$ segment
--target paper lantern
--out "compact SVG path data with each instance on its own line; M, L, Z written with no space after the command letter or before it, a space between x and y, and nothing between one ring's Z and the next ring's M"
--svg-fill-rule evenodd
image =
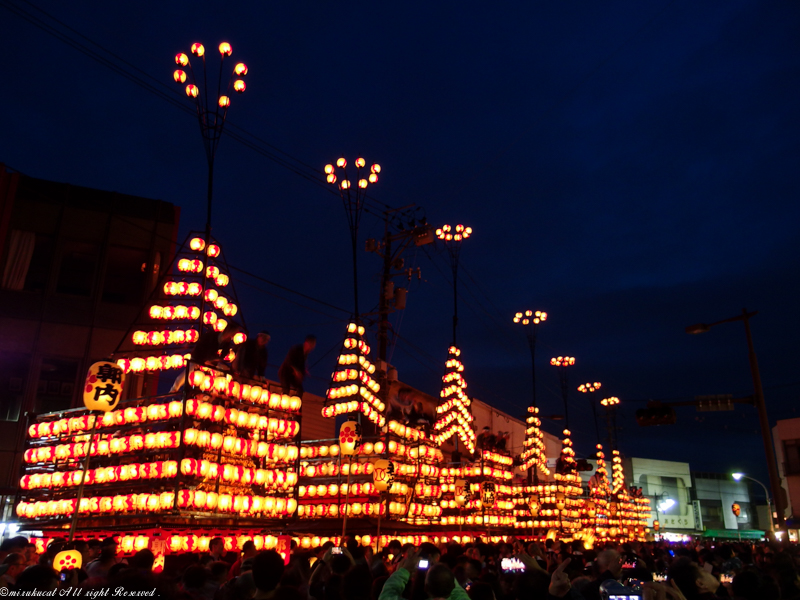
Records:
M391 486L394 481L395 473L395 466L393 462L385 459L379 459L373 463L373 482L376 491L381 492L385 491Z
M739 517L741 512L741 508L739 504L737 503L733 503L731 507L731 509L733 513L736 517Z
M537 517L539 513L541 506L539 497L533 493L528 500L528 506L532 517Z
M84 387L83 400L87 409L108 412L115 409L120 400L125 376L123 370L118 364L106 361L101 361L93 364L88 371Z
M494 483L488 481L480 483L480 495L482 504L486 507L493 507L495 503L496 493L496 487Z
M53 560L53 568L58 572L65 570L80 569L82 565L82 556L79 550L66 550L58 553Z
M464 479L459 479L455 481L454 488L454 498L456 505L460 507L464 505L467 501L470 494L469 489L468 483Z
M356 448L359 444L361 440L361 427L359 423L355 421L348 421L343 423L339 432L339 443L342 456L343 455L351 455L355 454Z

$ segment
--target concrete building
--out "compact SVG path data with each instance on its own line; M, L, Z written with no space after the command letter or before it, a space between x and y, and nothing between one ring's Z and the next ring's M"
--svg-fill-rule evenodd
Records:
M715 537L739 537L741 531L769 529L760 525L749 491L749 486L746 480L736 481L728 474L692 472L694 497L700 509L700 515L707 537L713 532L719 534ZM738 517L733 510L734 503L738 506L740 511Z
M694 503L692 491L693 483L688 463L639 458L624 459L627 484L643 488L643 494L650 499L653 510L649 523L652 527L654 521L658 520L663 531L688 534L702 533L702 521L700 513Z
M784 516L786 520L789 536L792 541L798 541L798 533L800 529L800 418L778 420L772 431L781 486L786 498L785 504L786 508Z
M179 224L179 208L167 202L41 180L8 171L0 164L0 349L0 513L4 518L16 489L28 414L54 411L79 406L81 384L90 363L107 358L118 344L172 256Z

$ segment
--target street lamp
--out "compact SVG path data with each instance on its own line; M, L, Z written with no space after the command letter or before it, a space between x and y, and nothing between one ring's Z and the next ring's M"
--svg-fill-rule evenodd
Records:
M575 365L575 358L567 356L561 356L552 358L551 357L550 364L557 367L561 386L562 399L564 404L565 428L569 429L568 393L569 393L567 373L567 367Z
M175 62L178 67L173 74L174 81L179 84L186 84L185 93L195 104L199 123L205 147L208 164L206 243L210 243L211 220L214 161L218 145L222 134L226 116L231 103L230 96L231 90L241 94L246 90L246 84L242 78L248 74L248 67L243 63L237 63L233 69L226 87L223 92L223 66L226 58L232 55L232 46L227 42L222 42L218 48L220 55L220 64L217 82L216 99L209 100L209 87L214 84L208 80L206 66L206 54L204 46L200 43L193 43L189 52L202 61L202 82L197 79L188 55L182 52L175 55Z
M668 492L662 491L661 493L650 496L655 499L654 508L655 506L656 517L654 521L654 529L656 529L655 524L660 522L660 518L659 511L665 513L676 504L675 500L669 497Z
M602 399L600 403L605 409L605 413L608 436L609 447L613 450L617 449L617 441L616 437L617 427L616 419L617 407L620 402L619 398L614 396Z
M767 502L770 532L774 532L773 514L769 491L765 485L760 481L754 478L748 476L740 472L731 473L732 478L737 482L746 479L758 483L763 488Z
M451 270L453 278L454 302L453 327L453 346L457 346L457 326L458 322L457 309L457 281L458 267L462 242L470 237L473 232L472 228L459 224L454 227L450 225L446 224L435 231L436 237L444 242L450 258Z
M742 321L745 328L751 374L754 386L754 404L758 413L761 432L766 458L771 490L775 505L779 529L783 529L784 524L784 506L776 460L765 403L762 384L757 359L754 347L749 323L749 319L758 314L757 311L748 313L746 309L742 309L742 314L709 324L701 323L685 327L686 334L696 334L708 332L713 326L734 321Z
M603 385L599 382L588 382L577 387L578 391L589 395L590 401L590 405L592 410L596 435L596 443L600 443L599 427L598 424L596 403L594 401L594 395Z

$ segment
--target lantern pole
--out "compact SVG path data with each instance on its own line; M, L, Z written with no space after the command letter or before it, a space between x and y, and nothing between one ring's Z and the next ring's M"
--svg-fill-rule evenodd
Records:
M601 443L598 424L596 403L594 400L595 393L603 386L600 382L588 382L577 387L579 392L587 394L589 398L592 411L596 435L596 443L599 444Z
M358 250L358 235L359 227L364 208L367 188L370 183L377 183L381 167L378 163L370 166L370 174L361 171L366 168L366 160L360 157L355 160L357 186L354 191L346 171L347 162L346 158L338 158L335 164L329 164L325 166L326 181L330 184L337 184L347 218L350 235L353 269L354 303L354 319L360 323L357 262ZM335 173L338 167L340 176Z
M352 461L352 455L348 455L348 467L347 488L344 505L345 509L343 517L342 536L342 544L344 544L344 539L346 531L347 518L349 513L349 503L350 487L352 468L351 469Z
M246 76L249 68L243 63L237 63L231 73L226 89L222 91L224 59L232 54L231 44L223 41L219 46L220 62L217 86L216 100L212 106L209 102L209 87L214 83L209 81L206 68L205 49L199 42L191 45L190 53L202 61L202 82L196 79L192 65L187 54L180 52L175 57L177 68L172 75L176 83L183 84L189 81L185 88L186 95L194 101L197 116L205 149L208 167L207 196L206 245L210 243L213 190L214 163L217 149L222 135L230 101L229 92L233 90L241 94L247 89L244 80L238 78ZM188 68L187 73L182 68Z
M471 236L473 231L471 227L466 227L460 224L454 227L446 224L435 231L437 238L443 241L448 252L453 280L453 313L452 322L453 332L452 345L457 347L458 303L457 285L458 277L458 270L461 248L461 242Z
M600 403L605 407L605 413L609 446L612 451L617 450L616 425L616 411L620 401L618 397L612 397L608 398L604 398Z
M376 544L376 554L380 552L380 542L381 520L381 514L382 512L379 507L378 513L377 531L376 536L377 540ZM380 508L383 504L384 492L380 492L380 497L379 506Z
M88 471L92 447L96 434L98 425L101 415L96 415L90 411L90 415L94 416L94 420L92 429L89 438L87 450L83 466L83 470L80 483L77 491L76 502L71 521L68 539L69 544L73 541L74 534L76 529L79 511L80 503L82 499L86 477Z
M565 428L570 430L569 421L569 414L568 401L569 395L567 367L571 366L575 364L575 358L568 356L561 356L557 357L551 358L550 364L558 368L559 377L564 408L565 420Z

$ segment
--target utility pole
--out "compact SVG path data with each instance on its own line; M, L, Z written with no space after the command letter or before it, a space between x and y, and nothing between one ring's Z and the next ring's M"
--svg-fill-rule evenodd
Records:
M758 314L757 310L749 313L745 307L740 315L708 324L700 323L686 327L686 333L691 334L705 333L713 326L720 324L737 321L743 321L748 349L749 364L754 387L753 404L757 410L767 466L768 473L777 516L778 527L783 530L785 525L785 505L783 495L783 490L777 468L777 462L765 403L762 383L756 355L753 343L749 320Z
M373 239L367 240L365 251L377 253L383 260L379 295L378 351L378 380L381 386L382 399L387 405L388 393L388 354L390 322L389 315L396 310L401 310L405 305L405 289L394 291L393 279L403 275L410 280L413 274L412 269L403 270L402 254L412 243L416 246L422 246L434 242L432 227L424 222L417 226L394 233L389 233L390 218L394 213L407 212L415 205L410 205L401 208L384 211L384 234L382 242L377 242ZM417 268L417 277L421 273Z

